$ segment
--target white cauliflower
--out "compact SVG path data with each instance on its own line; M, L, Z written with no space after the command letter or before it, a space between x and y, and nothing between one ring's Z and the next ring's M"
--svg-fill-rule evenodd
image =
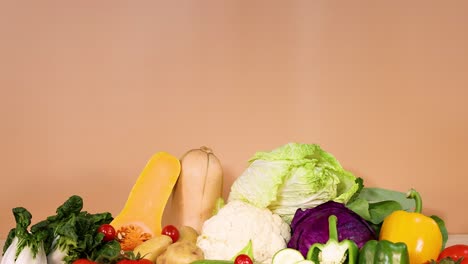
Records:
M197 240L197 246L203 250L206 259L230 260L232 258L252 240L253 254L255 263L270 263L274 254L281 249L286 247L291 235L289 225L281 219L279 215L273 213L268 209L262 209L241 201L231 201L221 208L217 214L205 221L202 228L201 233Z

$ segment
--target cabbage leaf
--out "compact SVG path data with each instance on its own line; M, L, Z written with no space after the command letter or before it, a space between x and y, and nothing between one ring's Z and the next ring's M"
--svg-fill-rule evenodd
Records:
M282 217L285 222L290 223L297 209L311 208L331 200L342 203L347 203L360 189L362 180L343 168L333 155L325 151L318 144L289 143L270 152L257 152L249 161L249 165L239 178L234 181L227 201L239 200L249 203L261 208L267 208Z

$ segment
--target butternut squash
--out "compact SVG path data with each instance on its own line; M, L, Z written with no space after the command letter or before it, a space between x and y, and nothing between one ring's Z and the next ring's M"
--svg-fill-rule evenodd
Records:
M175 186L172 201L172 212L175 216L174 219L176 226L189 226L195 229L199 234L205 220L212 216L215 205L218 198L222 197L223 189L223 173L220 161L214 154L210 148L206 147L200 147L202 148L189 150L181 159L181 173Z
M162 224L162 215L169 198L180 174L181 167L179 159L165 152L159 152L152 156L142 171L132 189L122 210L113 220L111 224L116 230L116 236L123 250L130 251L143 242L161 234Z

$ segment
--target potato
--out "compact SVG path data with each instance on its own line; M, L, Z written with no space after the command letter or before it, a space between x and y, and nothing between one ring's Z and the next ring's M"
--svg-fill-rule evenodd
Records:
M166 250L168 246L172 244L172 240L169 236L163 235L158 235L144 242L138 246L133 250L133 252L136 256L138 254L144 258L150 260L154 263L159 255L160 255Z
M197 238L199 235L197 231L192 227L188 226L181 226L179 229L179 237L178 241L188 241L196 244Z
M204 259L204 255L203 252L195 243L187 241L179 241L174 243L167 247L166 251L156 259L156 264L188 264L194 261Z

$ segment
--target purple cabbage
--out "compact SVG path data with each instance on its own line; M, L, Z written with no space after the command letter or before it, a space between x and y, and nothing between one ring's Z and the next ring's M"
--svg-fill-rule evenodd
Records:
M377 239L375 232L365 220L357 214L349 209L343 204L332 201L328 201L316 207L304 210L298 209L295 214L291 223L291 229L292 235L287 247L296 249L306 256L309 249L312 244L317 243L325 244L329 240L328 218L331 214L337 216L337 229L339 241L347 239L352 240L361 248L368 240Z

